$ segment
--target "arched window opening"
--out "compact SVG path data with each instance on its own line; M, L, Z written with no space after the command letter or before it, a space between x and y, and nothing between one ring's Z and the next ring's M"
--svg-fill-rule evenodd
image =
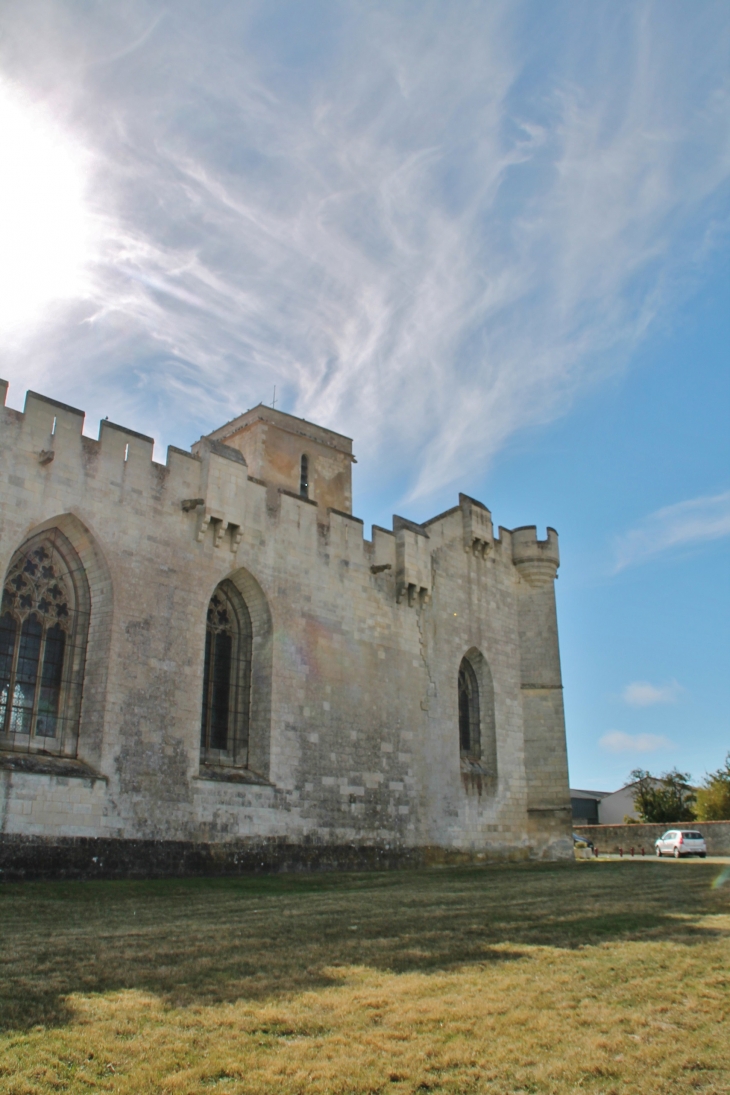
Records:
M80 561L74 550L59 530L54 529L31 540L13 556L3 587L0 609L0 747L16 750L75 753L89 620L88 584Z
M206 763L216 763L245 767L248 762L252 665L252 627L250 614L241 594L229 580L219 585L210 601L207 615L201 729L201 758Z
M301 457L300 468L300 496L304 498L309 498L309 463L307 454L303 454Z
M461 662L458 674L458 701L460 746L462 755L478 759L481 754L479 688L476 674L469 660L465 657Z

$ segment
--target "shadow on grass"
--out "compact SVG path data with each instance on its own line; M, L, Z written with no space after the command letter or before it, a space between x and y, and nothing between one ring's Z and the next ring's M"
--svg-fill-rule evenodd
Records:
M10 884L0 887L0 1030L67 1023L71 1019L65 996L133 989L154 993L171 1006L268 999L336 984L335 967L359 965L398 973L446 970L466 965L520 960L530 944L566 948L588 947L620 939L672 940L690 946L713 932L692 922L703 914L728 908L726 895L710 889L716 870L709 864L671 871L650 863L638 870L627 863L517 865L369 874L287 876L145 882L44 883Z

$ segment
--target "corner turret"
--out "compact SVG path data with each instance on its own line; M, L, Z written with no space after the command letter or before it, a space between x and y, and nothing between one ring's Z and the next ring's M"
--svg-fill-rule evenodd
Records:
M548 527L546 540L538 540L535 526L525 526L512 531L512 560L521 579L517 589L518 625L520 644L521 683L524 729L524 756L529 826L537 848L542 843L548 855L569 855L572 848L570 802L567 775L567 755L554 584L559 564L558 534L554 529Z
M553 528L547 527L547 539L538 540L536 526L524 526L511 531L512 559L520 574L531 586L538 586L548 584L554 580L560 563L558 539L558 534Z

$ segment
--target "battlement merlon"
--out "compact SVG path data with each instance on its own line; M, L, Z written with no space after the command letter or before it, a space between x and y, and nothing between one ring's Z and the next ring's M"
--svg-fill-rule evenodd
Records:
M536 526L524 526L511 531L513 562L521 576L531 585L536 586L550 583L555 579L557 570L560 564L558 534L553 528L547 527L547 536L545 540L538 540Z

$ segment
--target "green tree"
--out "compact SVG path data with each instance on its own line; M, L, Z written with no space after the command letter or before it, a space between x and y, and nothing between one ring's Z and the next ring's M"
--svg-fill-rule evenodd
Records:
M693 807L696 797L696 793L689 783L689 774L679 772L676 768L658 777L654 777L646 770L636 769L630 774L636 784L633 795L635 809L641 821L668 824L695 820L695 813Z
M730 751L726 757L724 766L706 776L701 787L697 790L697 818L702 821L721 820L730 820Z

